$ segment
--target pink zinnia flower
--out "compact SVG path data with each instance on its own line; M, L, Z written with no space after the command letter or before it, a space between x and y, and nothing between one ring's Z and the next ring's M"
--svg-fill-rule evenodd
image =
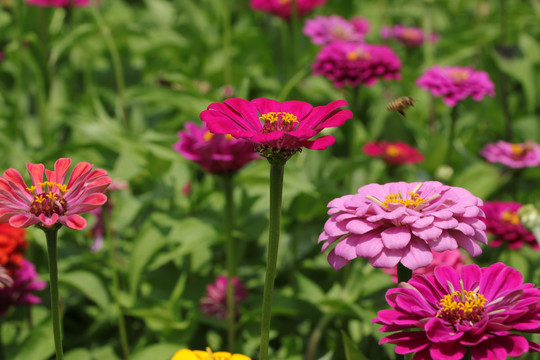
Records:
M315 16L315 19L307 19L303 28L303 33L310 38L313 44L322 45L332 42L341 40L346 41L363 41L364 35L369 30L369 22L366 20L358 18L350 21L350 22L338 15L333 15L329 16Z
M316 56L316 60L313 66L313 74L325 76L328 80L332 81L335 87L341 87L346 85L355 86L362 84L368 86L374 85L378 79L391 80L401 78L400 70L402 65L399 58L392 49L384 45L376 45L353 42L336 41L325 45Z
M15 268L12 273L12 285L0 288L0 316L5 314L11 306L18 305L28 305L41 303L41 299L32 293L36 291L43 290L46 286L46 282L38 280L34 265L25 259L23 260L20 268Z
M193 161L210 173L235 173L251 161L260 158L256 152L253 143L247 141L242 139L234 139L231 135L215 134L211 133L204 122L200 128L194 123L189 122L185 124L185 130L178 132L179 141L173 145L173 148L184 157L189 160Z
M523 168L540 166L540 145L530 141L523 143L511 143L500 140L495 143L487 144L480 152L481 155L486 158L486 160L492 163L500 163L512 168Z
M433 66L425 71L423 75L415 83L423 89L429 91L436 97L443 97L443 102L447 105L452 107L457 105L460 101L470 96L476 101L480 101L487 95L492 97L495 95L494 86L486 72L482 71L477 71L470 67L444 66Z
M333 144L335 140L334 136L327 135L312 140L311 138L327 127L335 127L343 125L346 120L352 118L352 113L348 110L337 110L342 106L346 106L347 102L343 100L334 101L325 106L314 107L307 103L299 101L287 101L282 103L274 100L261 98L250 101L238 98L232 98L220 103L210 104L208 108L200 114L201 119L206 122L211 132L219 134L229 134L234 137L251 141L257 145L257 151L264 156L268 157L281 151L294 153L303 147L315 150L325 149Z
M408 47L417 47L422 45L426 40L427 37L429 41L434 42L438 41L438 34L432 34L429 36L425 35L422 29L415 27L411 27L403 25L396 25L392 27L385 27L381 28L381 37L384 39L394 39L399 42Z
M478 242L486 244L485 224L477 218L484 215L480 207L482 201L463 188L447 186L435 181L411 183L400 182L384 184L370 184L359 188L357 194L344 196L333 200L328 204L330 218L326 223L318 242L323 242L322 253L333 243L337 241L337 245L329 252L328 261L336 270L344 266L356 257L368 258L371 266L388 268L396 266L400 262L406 267L412 270L429 265L433 260L432 249L438 252L457 249L459 245L473 256L478 256L482 252Z
M517 211L524 205L516 202L491 201L486 203L481 207L485 214L485 218L482 219L486 225L486 232L492 235L488 244L493 247L498 247L505 244L511 249L517 249L522 247L525 243L537 250L540 249L540 247L533 233L524 227L521 222Z
M215 316L219 320L225 319L227 316L227 294L228 280L227 276L217 276L215 283L206 285L206 293L200 302L200 309L205 315L207 317ZM237 277L232 277L232 283L234 291L234 295L235 309L237 309L237 305L246 298L247 291L244 285Z
M436 268L440 266L447 265L458 271L466 264L471 262L468 256L462 253L458 248L454 250L449 250L441 252L432 251L433 257L433 261L427 266L418 268L413 271L413 275L433 275ZM384 268L382 271L392 276L392 280L394 283L398 283L397 271L397 266L392 268Z
M518 356L529 351L540 351L540 345L529 341L517 332L540 332L540 290L529 283L523 283L523 278L520 272L502 263L497 263L483 269L475 265L466 265L459 272L449 266L443 266L436 269L434 275L416 275L406 283L401 283L399 287L387 291L386 300L393 309L379 311L373 322L382 325L380 332L395 332L379 342L396 344L395 352L399 354L415 353L414 360L457 360L462 359L470 347L473 360L503 360L510 356Z
M43 7L66 7L70 6L77 7L86 7L91 5L90 0L27 0L27 5L33 5Z
M287 20L291 17L292 11L291 7L293 0L250 0L250 5L252 9L269 13L284 19ZM297 16L302 17L309 13L315 8L325 3L327 0L295 0Z
M66 176L72 159L62 158L56 161L53 171L44 168L44 164L27 164L27 169L30 175L32 185L28 187L19 172L12 168L5 171L0 180L0 222L8 222L15 227L26 227L36 224L43 227L48 228L61 224L76 230L80 230L86 227L86 220L78 214L90 211L100 206L106 202L107 198L104 192L111 183L111 179L105 170L99 169L92 170L93 165L85 162L76 165L67 181ZM43 175L44 169L47 180L44 180Z
M378 157L383 159L387 163L391 165L413 164L424 161L424 157L417 149L399 141L393 143L384 141L372 141L365 144L362 149L364 153L372 157Z

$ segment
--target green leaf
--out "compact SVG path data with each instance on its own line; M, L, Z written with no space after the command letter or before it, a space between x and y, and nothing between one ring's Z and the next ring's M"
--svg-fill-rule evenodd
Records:
M164 360L172 358L175 352L187 347L179 344L165 343L158 344L148 346L141 350L136 352L131 356L131 360L163 359Z
M368 360L368 358L359 351L353 343L351 339L347 336L345 332L341 331L342 337L344 341L345 351L346 360Z
M92 356L89 350L82 348L77 348L65 353L64 359L67 360L93 360Z
M61 274L58 281L63 284L68 285L76 289L82 293L89 299L96 303L100 308L106 311L109 309L110 300L105 286L102 279L90 272L80 270L82 271L75 271L68 273Z
M20 350L12 360L42 360L49 359L50 356L54 354L55 350L52 328L52 323L49 319L33 329L29 336L22 343L19 348Z
M468 167L454 179L453 185L456 186L462 187L470 191L472 194L481 198L486 198L501 186L506 181L505 177L501 175L496 167L492 165L483 163L477 163Z

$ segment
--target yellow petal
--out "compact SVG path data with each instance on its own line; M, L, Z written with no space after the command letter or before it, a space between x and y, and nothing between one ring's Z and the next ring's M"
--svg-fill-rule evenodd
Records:
M201 358L196 356L193 351L186 349L182 349L174 354L173 358L170 360L200 360Z

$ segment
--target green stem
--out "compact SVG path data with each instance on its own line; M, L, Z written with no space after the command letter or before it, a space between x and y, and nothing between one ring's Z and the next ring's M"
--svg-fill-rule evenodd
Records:
M331 319L331 315L325 314L319 321L316 327L313 331L310 337L308 345L305 360L314 360L316 355L316 351L321 338L326 327L328 323Z
M260 353L259 360L268 360L269 336L271 319L272 301L274 282L276 275L277 257L278 253L280 230L281 211L283 184L283 179L285 162L274 162L270 161L271 166L270 171L270 208L269 231L269 237L266 272L262 309L261 332Z
M225 226L226 248L226 257L228 278L227 293L227 311L228 333L228 349L233 354L235 346L235 317L236 317L233 279L236 274L236 248L234 238L232 233L234 226L233 188L234 184L232 174L225 174L223 178L225 194Z
M465 356L461 359L464 360L472 360L472 355L471 348L469 347L467 347L467 350Z
M506 74L499 69L499 84L500 101L503 114L505 122L505 140L511 142L513 137L512 126L512 119L509 107L508 97L508 78ZM506 50L507 25L506 20L506 11L505 0L499 0L500 14L501 15L500 22L500 40L499 49L503 51Z
M412 270L406 267L400 262L399 262L397 266L397 269L398 283L405 282L409 281L412 277Z
M449 164L451 159L452 151L453 153L454 144L455 130L455 126L457 121L458 113L458 106L460 105L455 105L457 106L452 107L450 118L450 122L449 135L444 164Z
M48 254L48 260L50 279L51 311L52 313L53 333L56 352L56 360L64 360L62 345L61 323L59 307L58 280L57 253L57 237L58 229L44 229L46 237Z
M223 5L221 8L223 19L223 33L224 63L224 79L225 85L232 85L232 79L231 56L231 25L230 6L227 2L224 7Z
M2 327L3 321L0 321L0 360L6 360L5 354L4 352L3 339L1 335L2 335Z

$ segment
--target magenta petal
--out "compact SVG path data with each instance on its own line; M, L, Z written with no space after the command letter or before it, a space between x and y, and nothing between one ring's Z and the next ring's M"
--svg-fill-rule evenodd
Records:
M81 230L85 228L87 224L86 220L82 217L82 216L74 214L76 215L72 215L61 218L61 223L70 228L76 230Z
M10 225L14 227L21 228L25 228L30 226L39 222L39 219L35 216L29 213L23 213L16 215L12 216L9 220Z
M451 342L449 343L437 343L433 344L430 348L430 353L433 360L460 360L465 356L466 352L466 347L458 343Z
M313 140L305 140L300 142L303 146L309 149L314 150L323 150L334 144L335 140L335 138L334 137L330 135L326 135Z
M464 333L460 332L456 332L454 328L446 322L439 318L436 317L429 320L425 325L426 334L429 340L436 343L441 342L447 342L454 341L462 337Z

